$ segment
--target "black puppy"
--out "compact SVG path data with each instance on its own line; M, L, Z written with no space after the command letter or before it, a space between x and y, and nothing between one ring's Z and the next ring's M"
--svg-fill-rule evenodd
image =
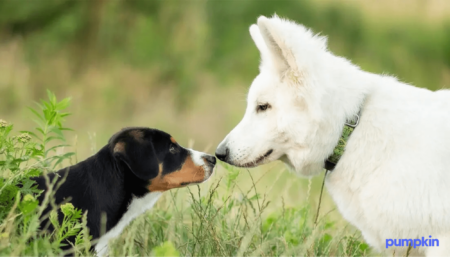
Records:
M109 141L98 153L82 162L48 175L50 181L66 178L55 194L55 203L59 204L67 200L83 212L88 211L87 225L94 240L100 237L101 221L102 212L106 214L106 234L100 238L95 248L99 255L106 255L108 240L119 235L125 226L129 224L136 217L152 207L163 191L206 181L212 173L216 160L214 156L181 147L169 134L155 129L145 128L126 128L114 135ZM40 190L47 190L46 179L42 176L35 179ZM41 203L45 195L45 191L38 197ZM58 217L62 221L63 215L59 212ZM48 224L48 220L44 220L41 225ZM44 213L50 211L52 207L48 207ZM73 243L74 237L68 240Z

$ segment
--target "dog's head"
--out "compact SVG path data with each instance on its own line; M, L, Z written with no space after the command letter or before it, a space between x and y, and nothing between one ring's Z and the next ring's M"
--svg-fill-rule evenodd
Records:
M250 33L261 55L260 73L254 80L249 90L245 115L241 121L226 137L217 148L216 155L219 159L236 166L245 167L253 167L276 160L281 160L303 175L314 175L322 170L324 159L329 155L323 151L331 151L333 147L323 135L330 132L320 131L329 118L328 111L332 104L324 102L333 91L326 89L336 71L331 71L330 67L339 58L333 56L327 51L326 38L315 35L309 30L302 26L275 16L273 18L259 17L257 24L250 27ZM335 138L339 138L339 126L331 132Z
M184 148L177 143L175 139L165 132L154 129L146 128L126 128L116 134L110 139L109 144L114 157L117 161L124 165L140 180L145 182L147 189L151 192L164 191L206 181L211 175L216 162L215 157L204 153Z

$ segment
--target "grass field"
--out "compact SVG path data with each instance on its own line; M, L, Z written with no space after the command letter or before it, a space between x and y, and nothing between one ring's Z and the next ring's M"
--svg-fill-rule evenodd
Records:
M260 181L251 171L239 170L225 165L218 169L214 179L205 185L168 192L151 213L136 220L115 244L114 251L116 255L149 255L171 250L183 256L320 256L368 256L370 252L367 245L362 241L359 234L350 227L340 224L328 213L323 210L316 223L317 206L312 206L306 201L299 200L295 205L287 204L285 199L273 187L266 187L266 190L258 190L257 186ZM236 183L239 174L246 177L239 180L249 183ZM311 197L311 192L307 190L305 198ZM284 175L280 174L279 179Z

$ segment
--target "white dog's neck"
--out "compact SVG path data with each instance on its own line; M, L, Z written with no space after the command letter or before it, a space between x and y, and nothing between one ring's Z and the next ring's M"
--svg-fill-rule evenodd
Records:
M330 65L329 77L324 78L325 82L318 82L322 85L326 85L327 94L324 94L324 99L320 103L327 103L328 109L324 109L327 120L336 123L333 125L343 125L346 119L357 113L363 106L364 101L369 95L374 85L374 78L379 76L360 70L358 67L345 64L349 61L331 56L330 56L336 64L335 64L338 68L333 69Z
M313 108L314 116L317 117L317 130L312 132L319 136L315 136L310 151L315 158L306 160L300 156L301 151L295 148L290 149L287 153L287 158L281 159L294 169L297 173L305 175L311 175L316 174L323 169L324 160L328 158L332 153L341 135L345 122L360 112L363 117L365 103L370 99L370 95L375 86L374 81L381 81L382 77L367 72L361 71L358 67L340 62L347 62L349 61L330 56L331 63L328 67L329 71L326 73L330 76L318 78L324 81L317 81L317 84L322 85L325 89L323 94L314 102L322 106L309 106L309 108ZM310 164L304 164L310 161Z

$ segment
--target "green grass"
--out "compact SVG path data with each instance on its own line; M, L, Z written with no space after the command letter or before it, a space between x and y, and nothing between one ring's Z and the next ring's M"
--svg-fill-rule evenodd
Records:
M174 251L183 256L342 256L368 256L370 252L367 245L361 239L359 233L352 233L350 229L339 227L325 215L321 215L315 225L316 209L307 204L299 202L297 207L283 207L275 211L268 210L272 202L267 201L268 196L256 193L256 185L249 171L251 187L248 191L241 191L236 182L237 174L241 172L248 172L226 165L221 165L215 179L205 185L175 190L165 193L165 197L148 214L136 219L120 237L112 243L112 255L149 255L158 250L164 255L163 249Z
M299 202L293 207L285 207L283 198L278 199L282 204L281 208L270 208L273 203L269 201L271 189L261 194L257 187L262 177L254 178L252 172L221 163L215 172L214 178L200 185L165 192L163 197L152 210L136 219L123 233L120 237L110 242L111 256L144 256L148 255L165 256L187 255L192 256L278 256L282 255L311 256L367 256L370 251L359 235L346 227L340 227L326 214L320 215L316 222L317 210L305 202ZM70 104L68 99L58 102L53 94L49 92L49 101L42 101L37 110L31 109L38 125L35 132L20 132L18 136L14 135L13 125L1 119L0 126L0 252L0 256L45 255L56 255L65 254L59 248L63 245L66 238L73 235L78 235L73 249L67 251L78 255L95 255L88 250L92 244L87 233L85 214L75 208L69 203L59 207L54 205L51 193L41 206L36 199L38 192L29 177L43 174L62 166L63 161L67 162L74 153L61 153L56 150L67 145L58 143L65 140L63 131L68 129L63 126L64 119L68 114L62 111ZM40 217L48 203L55 209L61 208L65 218L62 224L58 223L54 211L50 216L50 220L57 229L51 233L45 233L39 229ZM242 187L242 181L238 181L241 173L248 173L247 187ZM56 191L58 186L48 181ZM306 195L310 195L311 185Z

